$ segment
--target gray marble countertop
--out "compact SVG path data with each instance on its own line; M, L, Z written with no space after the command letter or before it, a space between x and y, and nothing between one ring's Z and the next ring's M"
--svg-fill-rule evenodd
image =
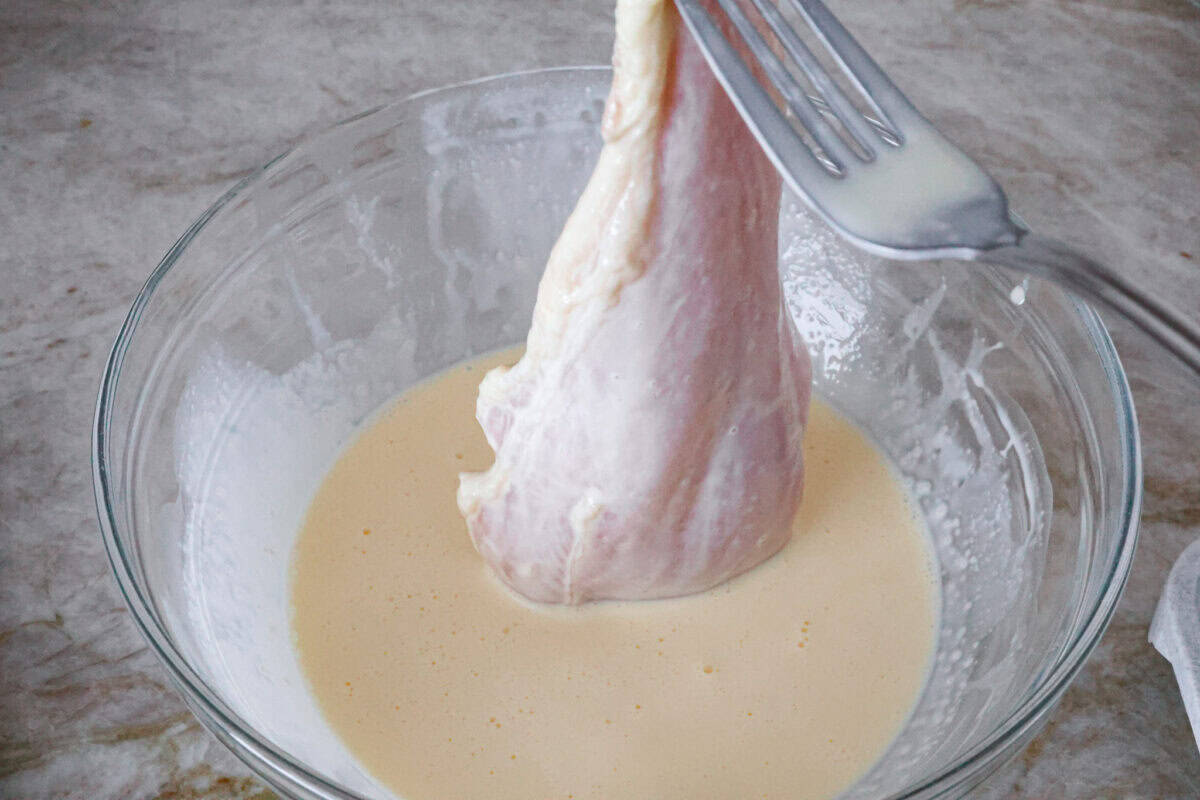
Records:
M428 87L508 70L606 61L611 47L611 0L432 2L427 0L75 1L5 0L0 5L0 590L0 796L7 798L266 798L271 796L187 711L130 620L109 570L95 519L88 452L90 424L103 359L141 282L180 233L234 180L297 140L348 115ZM997 175L1033 227L1079 244L1200 317L1200 10L1182 0L839 0L833 7L929 115ZM1200 797L1200 761L1169 666L1145 641L1150 618L1169 565L1200 530L1200 389L1126 324L1110 321L1136 396L1144 436L1146 497L1139 550L1126 594L1100 646L1034 743L978 793L987 798Z

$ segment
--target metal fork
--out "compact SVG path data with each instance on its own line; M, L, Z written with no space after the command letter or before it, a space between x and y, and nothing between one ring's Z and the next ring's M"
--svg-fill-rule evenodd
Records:
M860 113L772 0L714 0L781 100L782 110L700 0L674 0L684 20L738 110L790 187L845 238L862 249L891 258L980 260L1044 277L1131 320L1200 375L1200 327L1159 301L1152 298L1108 268L1053 239L1033 234L1010 214L1006 196L996 180L927 121L820 0L788 0L861 95L871 114ZM797 69L807 77L813 92L802 87L794 75ZM774 49L763 35L769 29L777 42ZM790 118L807 134L807 142Z

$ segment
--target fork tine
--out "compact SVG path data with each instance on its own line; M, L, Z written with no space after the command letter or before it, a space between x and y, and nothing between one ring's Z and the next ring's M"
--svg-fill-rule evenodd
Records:
M792 187L803 197L810 196L805 187L818 187L837 180L798 135L754 74L699 0L677 0L676 5L721 84L748 126L760 141L766 154Z
M877 133L829 75L809 48L799 37L771 0L751 0L766 21L790 57L798 64L817 90L825 106L845 127L849 134L868 155L870 161L876 155L873 143L876 139ZM821 103L814 104L821 111Z
M766 71L771 81L780 92L795 115L816 141L824 156L839 173L844 172L849 164L857 157L824 118L738 5L738 0L716 0L734 25L750 52Z
M825 45L833 57L879 117L896 136L903 143L903 132L893 119L919 113L868 53L852 36L821 0L791 0L792 5L801 15Z
M871 114L859 112L855 109L856 113L859 113L872 130L889 145L898 146L902 143L897 139L888 126ZM810 93L809 98L817 109L828 116L836 113L822 97Z

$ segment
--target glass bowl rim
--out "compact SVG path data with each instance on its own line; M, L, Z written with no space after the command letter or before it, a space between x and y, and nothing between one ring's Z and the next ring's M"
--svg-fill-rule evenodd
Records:
M139 291L108 355L99 389L92 430L91 461L97 514L109 562L135 623L198 718L245 763L274 786L279 778L315 794L346 800L365 800L362 796L294 759L261 735L227 705L188 664L158 620L119 535L107 449L112 409L124 357L137 331L139 320L158 286L196 236L221 209L267 175L271 167L290 154L348 124L430 96L478 86L559 73L610 73L606 64L557 67L502 73L421 91L394 102L368 109L306 138L241 179L195 220L164 256ZM1126 466L1115 556L1103 578L1103 590L1036 689L983 741L940 771L890 796L889 800L899 800L948 791L983 778L1002 763L1001 757L1052 708L1098 643L1112 617L1129 574L1136 545L1142 497L1142 455L1138 424L1128 381L1110 337L1098 314L1083 302L1070 297L1074 309L1096 349L1116 407L1120 442Z

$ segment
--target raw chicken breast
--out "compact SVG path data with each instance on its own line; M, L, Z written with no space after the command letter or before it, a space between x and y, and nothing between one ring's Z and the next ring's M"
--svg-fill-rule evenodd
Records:
M716 82L669 0L618 0L614 80L602 124L605 143L594 173L550 257L539 291L525 355L514 367L491 371L481 384L476 414L497 457L489 471L462 475L458 502L477 550L505 583L530 600L572 604L595 600L660 598L703 591L766 560L787 542L802 488L802 441L812 371L806 351L782 302L777 267L777 222L780 192L778 176Z

